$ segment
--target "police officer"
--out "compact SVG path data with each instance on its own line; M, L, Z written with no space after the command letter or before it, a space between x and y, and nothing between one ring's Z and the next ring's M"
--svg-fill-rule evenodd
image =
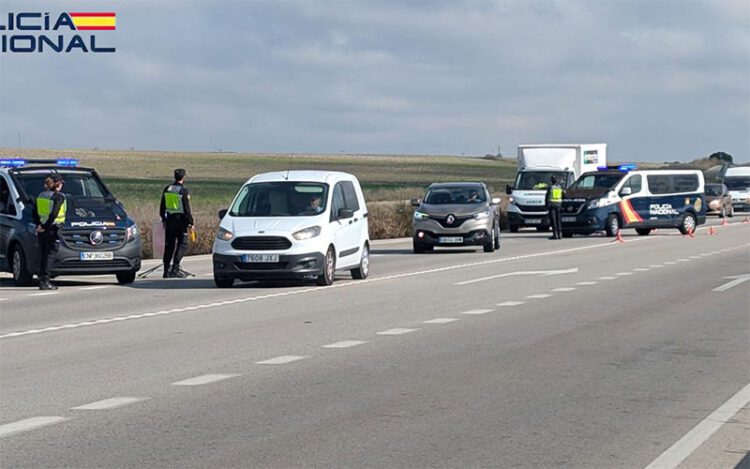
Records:
M547 189L545 201L549 211L550 224L551 224L553 231L553 235L550 239L562 239L561 212L561 208L564 190L562 188L557 182L557 178L553 175L550 180L551 184Z
M67 209L67 201L61 192L64 182L61 174L51 174L44 180L45 190L36 198L35 209L32 213L33 219L36 225L36 232L40 248L39 290L56 290L57 286L50 283L50 272L54 256L59 247L58 232L65 222Z
M180 268L180 262L187 249L187 233L194 223L190 207L190 197L188 189L183 185L186 173L185 169L175 169L174 174L174 182L164 189L160 205L160 214L165 230L165 248L163 258L164 272L163 277L168 278L172 277L183 278L187 276Z

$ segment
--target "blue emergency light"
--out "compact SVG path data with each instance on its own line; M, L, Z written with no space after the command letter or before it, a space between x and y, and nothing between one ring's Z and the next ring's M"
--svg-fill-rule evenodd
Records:
M623 164L619 165L598 166L597 171L617 170L622 172L626 172L638 169L637 165L633 164Z
M78 165L79 161L76 159L58 159L56 163L57 163L58 166L69 167L75 167Z
M14 158L6 159L8 158L4 159L0 159L0 167L19 167L23 166L27 164L27 161L23 159L18 158Z

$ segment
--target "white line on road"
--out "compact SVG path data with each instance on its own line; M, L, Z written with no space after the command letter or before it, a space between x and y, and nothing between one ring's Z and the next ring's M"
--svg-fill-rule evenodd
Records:
M674 265L678 263L675 261L667 261L663 263L665 264L663 265Z
M695 255L694 256L690 256L690 259L698 259L702 256Z
M489 313L493 311L492 309L475 309L477 310L473 310L465 311L459 314L468 315L480 315Z
M390 329L385 331L377 332L378 335L400 335L409 333L417 331L419 329L399 328L393 328L395 329Z
M68 420L68 418L56 416L43 416L41 417L35 417L22 420L6 424L0 425L0 438L13 434L38 428L62 422L63 421Z
M109 287L109 285L97 285L99 286L95 286L83 287L79 288L79 290L93 290L104 289Z
M690 262L691 259L685 258L680 258L682 259L678 259L678 262Z
M553 296L550 294L532 294L534 295L529 295L525 298L532 299L540 299L547 298Z
M663 265L659 264L654 264L649 266L651 268L663 268Z
M117 398L111 398L71 408L71 410L107 410L121 407L145 400L148 398L132 397L119 397Z
M360 345L367 343L367 341L355 340L346 340L338 342L322 346L322 348L333 348L337 349L354 347Z
M543 276L558 275L578 272L578 267L562 270L540 271L522 271L505 273L469 280L455 283L455 285L464 285L500 278L512 276L539 275Z
M616 273L615 276L629 276L634 274L631 272L618 272L620 273Z
M589 286L598 284L598 282L596 281L584 281L576 283L576 285L583 286Z
M614 280L617 278L613 276L602 276L604 277L599 277L599 280Z
M423 321L424 324L445 324L453 322L460 320L459 318L436 318L431 320Z
M46 296L59 294L59 291L48 291L50 292L46 292L32 293L28 295L30 296Z
M731 281L720 286L716 288L712 289L712 291L717 292L722 292L741 284L747 281L750 281L750 274L743 274L745 275L729 276L723 278L728 279L735 279Z
M270 365L285 364L304 359L309 357L305 356L295 356L291 355L289 356L281 356L266 360L262 361L256 362L256 364L266 364Z
M578 289L575 287L558 287L560 288L555 288L550 291L557 292L568 292L573 291Z
M634 271L639 272L645 272L650 270L650 268L635 268Z
M179 381L172 383L172 385L185 386L190 386L203 385L240 376L240 374L207 374L200 376Z
M699 423L691 430L646 467L646 469L672 469L678 466L707 440L714 433L724 424L728 422L736 413L750 402L750 383L739 391L711 414Z
M508 306L517 306L525 303L521 301L505 301L507 302L498 303L497 306L507 307Z
M6 298L0 298L0 301L4 301L8 299Z

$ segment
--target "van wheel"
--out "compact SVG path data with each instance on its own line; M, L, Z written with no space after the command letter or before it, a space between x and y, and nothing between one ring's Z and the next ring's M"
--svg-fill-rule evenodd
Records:
M495 249L495 245L494 241L495 237L495 229L494 226L490 234L490 240L488 243L484 243L483 246L483 251L487 253L493 253Z
M12 271L15 285L20 287L31 286L33 283L33 276L29 271L26 264L26 258L23 249L20 245L16 245L11 255Z
M686 235L690 233L695 231L696 225L696 219L692 214L688 213L683 216L682 221L679 227L680 234Z
M136 271L129 271L127 272L117 273L116 276L118 283L119 284L123 285L127 284L131 284L135 281L136 275Z
M565 238L571 238L573 237L573 233L568 231L569 232L563 231L562 232L562 237Z
M317 285L322 286L330 286L334 282L335 276L335 263L336 265L335 253L333 247L329 247L329 248L324 259L323 272L317 279Z
M637 228L636 231L638 235L645 236L649 235L652 230L651 228Z
M611 237L615 237L619 233L620 227L620 223L618 217L614 214L609 214L606 220L605 227L606 236Z
M234 283L234 279L230 277L221 277L214 275L214 279L215 285L219 288L230 288L232 287Z
M518 233L519 229L519 226L517 225L509 225L509 231L512 233Z
M354 279L364 279L368 277L369 273L369 247L367 243L365 243L362 253L359 266L356 268L351 270L351 274Z
M537 226L536 229L537 232L547 232L550 230L550 226Z

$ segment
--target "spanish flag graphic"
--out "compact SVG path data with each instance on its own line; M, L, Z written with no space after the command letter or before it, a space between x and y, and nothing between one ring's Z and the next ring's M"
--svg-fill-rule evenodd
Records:
M116 30L116 14L113 12L71 12L67 14L71 17L75 26L76 30Z
M620 203L620 210L622 214L626 224L629 224L638 222L642 222L643 220L634 209L631 204L630 200L622 200Z

